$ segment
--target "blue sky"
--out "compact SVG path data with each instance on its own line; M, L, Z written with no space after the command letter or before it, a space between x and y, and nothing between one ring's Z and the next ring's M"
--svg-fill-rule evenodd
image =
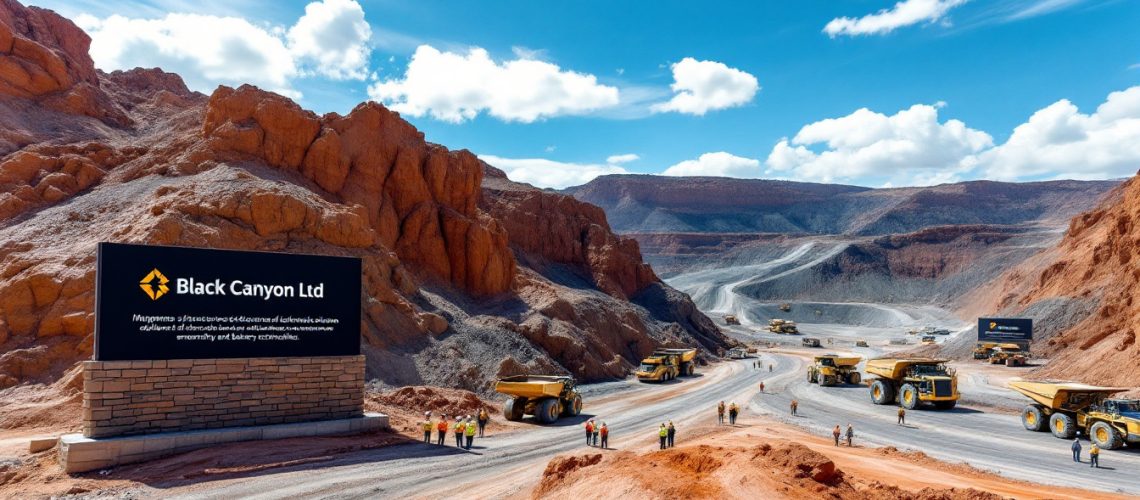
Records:
M471 150L520 180L560 188L606 172L732 175L871 185L927 184L977 178L1024 180L1121 177L1136 173L1140 160L1140 2L1080 0L814 0L750 2L500 2L323 0L319 2L125 1L32 1L73 18L93 35L93 56L103 69L155 64L184 75L198 91L245 80L292 96L308 109L343 113L370 97L397 108L433 142ZM218 45L213 53L198 46L193 26L211 26ZM225 17L242 19L247 25L212 22ZM695 94L672 102L678 92Z

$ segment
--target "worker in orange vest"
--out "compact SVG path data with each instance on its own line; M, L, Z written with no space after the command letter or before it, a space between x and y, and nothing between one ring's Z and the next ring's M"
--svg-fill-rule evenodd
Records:
M592 446L592 441L594 433L594 422L592 419L585 422L586 440L587 446Z
M466 425L461 417L460 417L454 425L453 432L456 442L456 446L462 448L463 446L463 434L466 429Z
M602 422L600 429L601 449L608 449L608 437L609 431L608 427L605 422Z
M441 418L436 427L438 435L437 440L437 445L444 445L445 438L447 431L449 427L446 414L443 414Z

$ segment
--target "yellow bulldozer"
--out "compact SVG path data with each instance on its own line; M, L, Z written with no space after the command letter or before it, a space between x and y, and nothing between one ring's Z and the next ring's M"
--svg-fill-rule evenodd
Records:
M769 322L769 331L780 334L798 334L799 332L795 322L781 319L771 319Z
M828 354L814 357L813 364L808 367L807 379L809 383L816 383L822 386L830 386L845 383L857 385L861 382L861 376L856 367L861 360L861 357L842 357L835 354Z
M882 358L869 360L864 368L867 374L877 377L870 382L870 396L873 403L881 405L896 403L908 409L916 409L923 403L931 403L935 409L944 410L954 408L959 397L956 372L945 365L948 360L927 358Z
M1123 388L1101 387L1077 383L1050 382L1010 381L1007 385L1035 402L1022 409L1021 420L1027 430L1039 432L1049 430L1055 436L1062 439L1072 439L1079 433L1084 434L1099 447L1105 449L1118 449L1127 444L1140 446L1140 400L1109 398L1114 394L1128 390Z
M539 421L547 424L554 423L561 416L576 416L581 413L583 405L581 395L577 392L575 380L568 376L520 375L502 378L496 381L495 391L512 397L504 405L504 417L511 421L519 421L526 415L532 415Z
M681 376L693 376L695 372L695 357L698 351L694 348L686 348L674 349L663 348L655 350L649 357L642 360L641 364L635 374L640 382L662 382L674 379Z

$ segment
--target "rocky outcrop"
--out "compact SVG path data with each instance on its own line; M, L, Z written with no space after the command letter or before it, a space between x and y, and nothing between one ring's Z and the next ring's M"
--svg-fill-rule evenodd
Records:
M1134 361L1140 357L1137 335L1140 330L1140 257L1140 178L1134 177L1112 193L1099 207L1073 218L1064 237L1055 249L1009 272L996 285L992 309L1015 315L1067 317L1066 325L1045 338L1044 353L1054 359L1034 376L1046 378L1070 379L1106 385L1133 386L1140 377L1140 366ZM1034 329L1051 326L1038 321ZM1055 309L1068 309L1071 315Z
M728 342L683 296L663 285L642 261L635 242L613 235L599 209L560 195L561 200L483 190L483 164L473 155L426 142L420 131L378 103L363 103L346 115L315 115L284 97L249 86L219 88L209 97L188 90L178 75L143 68L106 74L95 69L86 53L88 37L52 12L0 1L0 99L0 388L28 381L50 381L91 353L96 245L101 241L358 256L363 260L362 323L368 374L382 385L431 384L486 392L494 376L526 372L572 373L587 381L622 376L648 351L663 343L700 344L713 353ZM547 223L540 236L531 231L529 223ZM552 265L561 266L567 274L549 274Z

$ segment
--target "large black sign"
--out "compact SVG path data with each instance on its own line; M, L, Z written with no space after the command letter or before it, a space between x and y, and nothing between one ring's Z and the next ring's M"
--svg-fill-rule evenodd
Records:
M95 359L104 361L258 357L358 355L360 351L361 261L357 258L100 243L98 250L95 326Z
M1026 343L1032 340L1032 320L1021 318L978 318L978 340L993 342Z

